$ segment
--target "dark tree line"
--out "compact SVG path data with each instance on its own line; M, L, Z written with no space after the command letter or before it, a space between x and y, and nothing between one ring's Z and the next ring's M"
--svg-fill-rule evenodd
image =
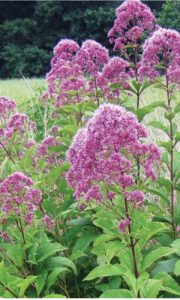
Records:
M28 77L37 76L43 76L48 71L53 48L60 39L65 38L71 38L80 43L87 38L95 39L110 49L107 37L108 30L112 27L115 15L115 8L123 1L30 1L0 1L0 78L21 77L23 75ZM159 19L159 23L166 27L171 27L180 30L180 1L163 2L159 1L147 1L146 3L150 6Z

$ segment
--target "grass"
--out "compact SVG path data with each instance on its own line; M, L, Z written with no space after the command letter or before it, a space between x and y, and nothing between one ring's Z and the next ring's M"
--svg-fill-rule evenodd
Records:
M43 86L43 87L46 86L45 81L44 79L11 79L7 80L0 80L0 96L5 96L14 99L17 104L17 105L21 104L31 98L34 94L36 89Z

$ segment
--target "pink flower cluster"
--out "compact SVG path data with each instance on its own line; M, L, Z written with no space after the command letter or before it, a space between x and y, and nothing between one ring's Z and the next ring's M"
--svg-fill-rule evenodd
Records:
M80 49L77 53L77 61L81 66L82 69L85 74L85 75L94 77L101 71L103 67L108 61L109 57L108 50L99 43L93 40L86 40L82 45Z
M109 55L108 50L99 43L95 41L91 40L86 40L82 45L81 49L80 50L77 54L77 61L81 67L83 74L83 75L86 80L87 87L86 88L86 92L90 92L91 97L97 96L99 85L100 76L102 78L101 73L103 66L107 63L109 59Z
M80 101L79 92L84 88L85 84L84 78L82 77L82 73L80 65L76 61L76 54L79 49L79 45L75 41L66 39L60 41L57 45L54 50L54 56L51 62L51 69L47 76L48 90L43 96L44 101L48 98L53 98L57 101L55 103L56 107L63 106L61 105L66 104ZM73 91L75 92L72 96L68 91Z
M20 172L16 172L11 175L7 177L4 181L1 182L0 187L0 201L2 210L7 216L11 213L15 214L17 217L21 217L27 224L31 224L34 216L35 211L41 202L42 198L41 190L32 188L33 182L29 177Z
M130 221L127 217L126 219L119 219L118 223L118 227L121 233L125 233L127 227L130 223Z
M91 40L88 40L83 43L81 49L75 41L66 39L60 41L54 50L54 56L51 62L51 71L47 74L48 90L43 96L43 99L51 98L55 99L55 106L57 107L61 106L65 104L76 103L82 101L82 97L88 92L95 93L97 92L97 81L99 74L102 70L103 66L108 62L109 57L108 50L95 41Z
M62 144L62 143L57 140L54 136L48 136L48 137L44 139L38 147L37 150L37 158L38 160L43 157L45 159L46 165L46 169L49 170L49 169L52 165L56 165L60 163L61 159L58 151L53 151L53 148Z
M15 102L13 100L9 99L6 97L2 96L1 98L0 96L0 119L1 123L5 118L5 121L14 110L16 106Z
M8 133L8 137L12 137L13 134L18 133L22 135L25 134L25 133L36 129L36 123L29 120L29 117L25 114L19 113L15 113L17 114L13 115L7 124L7 125L6 129Z
M145 76L151 80L158 77L162 74L162 69L164 69L164 72L167 76L168 81L175 83L180 84L180 35L177 31L168 29L164 29L160 28L159 30L155 31L151 37L147 39L144 45L144 50L141 63L141 66L139 70L139 75L142 80Z
M46 214L43 218L43 221L46 228L50 231L52 231L53 230L55 226L55 222L51 217Z
M110 42L115 44L114 49L122 52L123 54L123 50L127 45L132 46L136 46L141 43L142 38L143 39L146 32L150 32L154 29L155 23L155 17L148 6L144 4L139 0L127 0L116 9L116 19L112 28L109 32L108 35Z
M111 185L118 184L127 197L129 201L142 205L143 199L143 195L140 191L136 191L135 179L137 174L133 166L136 162L136 158L138 157L145 177L156 179L156 174L154 170L154 166L159 160L161 155L160 151L156 145L148 145L141 142L141 138L147 138L147 133L143 125L139 123L137 119L132 113L128 112L123 108L115 105L104 104L95 112L94 117L89 120L86 127L79 130L75 136L67 154L67 158L71 165L70 169L67 174L67 179L68 183L75 191L75 197L78 199L84 198L87 203L93 198L98 202L103 201L104 193L100 187L102 183L109 190ZM114 197L114 194L110 196L109 193L105 197L109 199Z
M129 87L128 80L129 82L130 78L134 76L134 73L132 69L130 69L130 64L126 61L118 57L112 57L108 62L103 68L102 72L98 78L98 85L102 90L106 99L115 99L119 97L121 88L128 89ZM113 83L119 85L115 88L112 88Z
M12 148L12 144L9 142L11 142L17 145L20 144L26 145L29 132L35 131L36 127L35 121L34 123L30 121L28 116L24 114L20 113L17 113L13 114L16 106L14 101L9 99L5 97L0 97L0 106L1 104L0 111L0 141L1 145L0 146L4 148L4 147L8 148L8 147ZM11 149L7 149L8 151Z

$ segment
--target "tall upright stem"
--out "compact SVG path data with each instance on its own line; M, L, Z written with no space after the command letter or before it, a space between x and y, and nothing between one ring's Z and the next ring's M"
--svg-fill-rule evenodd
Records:
M138 63L139 61L138 56L138 52L139 48L138 50L138 44L135 48L134 53L134 68L136 81L139 82L138 79ZM137 97L136 102L137 100L137 104L136 106L137 110L139 109L140 105L140 94L139 89L136 94Z
M138 81L138 47L135 48L134 57L134 64L135 76L137 83ZM140 98L141 92L140 94L139 88L136 93L136 109L137 111L140 107ZM140 178L140 161L138 156L137 161L137 177L139 181Z
M140 160L138 156L137 161L137 177L139 181L140 179ZM137 108L136 106L137 110L138 110L140 106L140 94L138 90L136 96L137 94Z
M28 253L26 247L26 242L23 228L21 220L21 216L19 219L19 223L18 225L18 220L16 223L18 228L21 233L24 246L25 250L26 259L28 262Z
M97 84L96 78L96 74L94 74L94 79L95 87L95 91L97 103L98 107L100 105L98 93Z
M174 145L173 128L173 124L171 118L170 120L170 139L171 143L170 156L170 174L171 184L170 201L170 206L171 218L173 234L173 239L177 238L176 237L176 229L174 217L174 201L175 203L174 194ZM166 73L166 89L168 104L168 112L170 112L172 111L171 102L171 97L169 89L169 83L168 78Z
M18 297L11 289L6 286L1 282L0 281L0 285L11 294L14 298L18 298Z
M0 146L3 148L7 155L10 160L15 164L15 162L11 155L11 154L6 148L3 143L4 142L0 142Z
M132 254L133 263L134 267L134 273L137 280L139 276L139 274L137 262L135 250L135 247L134 242L132 236L132 232L131 225L129 222L128 227L128 229L130 241L130 246ZM124 199L125 206L125 210L126 218L130 219L129 218L129 216L128 205L126 197ZM140 293L138 290L137 294L137 298L140 298Z
M140 94L138 90L137 92L137 111L139 109L140 105Z

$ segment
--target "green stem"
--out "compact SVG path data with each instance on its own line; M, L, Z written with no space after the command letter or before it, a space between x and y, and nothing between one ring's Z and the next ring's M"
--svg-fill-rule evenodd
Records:
M18 298L18 297L11 289L6 286L1 282L0 281L0 285L6 290L13 295L14 298Z
M139 274L137 262L135 250L135 246L132 236L132 232L131 225L129 222L128 227L128 229L130 241L130 246L132 254L134 269L134 273L137 280L139 276ZM130 219L129 215L128 206L127 200L126 197L124 198L125 210L126 218ZM137 294L137 298L140 298L140 291L138 291Z
M27 276L26 275L22 269L17 266L10 256L6 253L4 249L0 246L0 251L4 256L5 258L6 256L7 261L8 259L10 263L16 267L23 276Z
M137 111L139 109L140 105L140 92L138 90L136 96L137 94Z
M173 128L173 124L171 119L170 121L170 140L172 144L171 146L170 153L170 174L171 184L170 201L170 210L172 222L173 238L175 241L176 237L176 230L174 214L174 201L175 203L174 194L174 145ZM169 83L168 78L166 73L166 89L168 104L168 112L170 112L172 111L171 104L171 97L169 89Z
M95 85L95 93L98 107L100 105L98 93L97 84L96 79L96 75L94 75L95 77L94 81Z
M24 246L25 250L26 259L28 262L28 255L26 247L26 242L23 228L21 220L21 218L19 218L19 226L17 221L17 225L21 233Z
M15 164L15 162L11 155L11 154L6 148L2 142L0 142L0 144L6 153L9 159Z

